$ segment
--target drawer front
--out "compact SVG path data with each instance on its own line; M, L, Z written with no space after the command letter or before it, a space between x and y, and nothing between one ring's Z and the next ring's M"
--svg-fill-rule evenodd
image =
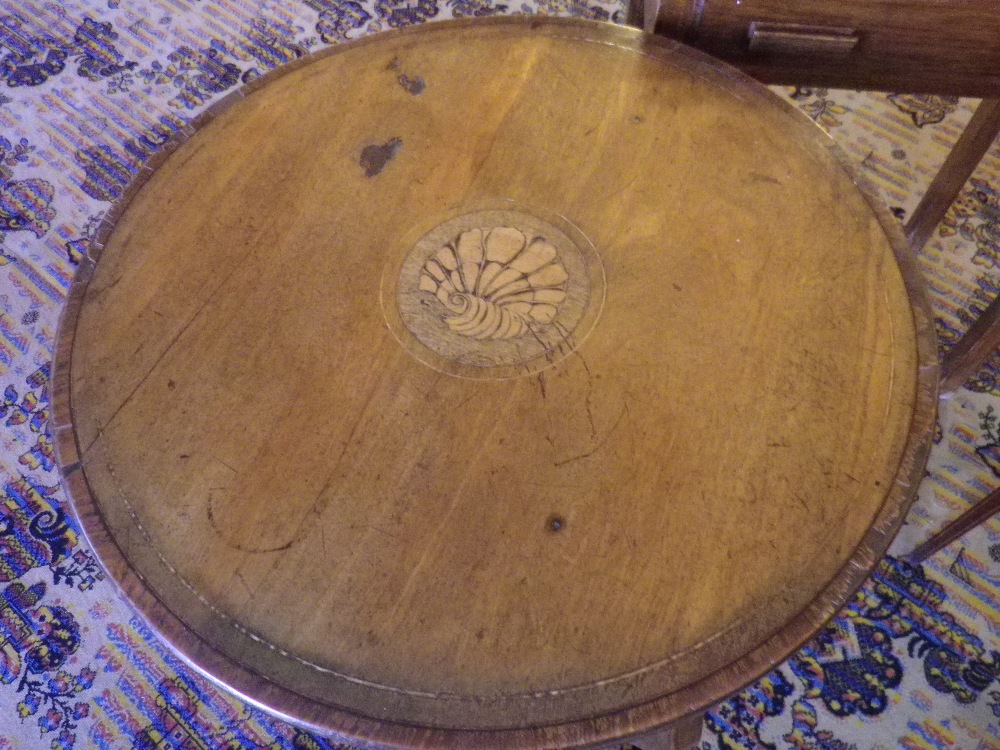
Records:
M853 2L800 0L649 0L644 7L646 29L682 40L730 62L768 83L808 84L978 96L1000 96L1000 4L993 0L857 0Z

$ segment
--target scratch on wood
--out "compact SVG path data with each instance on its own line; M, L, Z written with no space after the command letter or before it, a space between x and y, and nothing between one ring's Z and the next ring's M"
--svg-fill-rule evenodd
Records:
M593 377L588 365L581 354L577 353L577 356L587 374L587 395L585 399L585 407L591 431L591 439L595 439L597 434L597 430L592 407L593 385Z
M235 474L239 474L239 472L234 468L226 462L214 455L213 454L212 459L227 469Z
M234 573L235 577L242 585L247 593L251 595L253 594L253 590L247 583L244 577L240 571L236 570Z
M780 180L772 176L757 172L751 171L749 174L749 179L751 183L760 182L764 182L772 184L780 185L782 184Z
M582 454L578 455L559 461L554 462L554 467L561 467L567 464L587 458L594 454L601 449L615 432L628 413L627 405L625 405L616 421L608 431L592 449Z
M206 509L209 526L224 543L231 548L249 554L260 554L284 551L290 548L301 539L296 536L283 545L270 548L256 548L244 543L234 541L226 534L216 518L213 510L214 492L222 488L214 488L209 490L209 495Z

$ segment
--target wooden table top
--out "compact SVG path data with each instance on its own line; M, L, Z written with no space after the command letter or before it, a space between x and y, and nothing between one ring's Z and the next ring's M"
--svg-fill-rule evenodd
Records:
M338 47L279 70L219 104L170 145L108 217L71 291L56 355L53 425L66 485L92 545L127 595L185 657L250 700L308 726L402 746L562 747L610 739L669 722L748 683L803 642L852 595L898 528L922 471L934 410L937 352L917 273L895 221L867 192L820 129L754 82L679 45L593 22L521 19L436 24Z

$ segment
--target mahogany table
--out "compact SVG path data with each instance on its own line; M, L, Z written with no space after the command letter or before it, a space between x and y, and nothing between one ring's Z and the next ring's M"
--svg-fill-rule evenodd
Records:
M750 79L677 44L594 22L509 18L435 24L344 45L280 69L218 103L158 155L107 218L70 292L56 355L54 432L65 483L88 539L123 592L186 660L251 702L312 729L398 747L555 748L597 745L673 726L752 681L810 637L858 588L901 522L922 471L933 419L936 357L933 333L912 257L897 227L818 127Z

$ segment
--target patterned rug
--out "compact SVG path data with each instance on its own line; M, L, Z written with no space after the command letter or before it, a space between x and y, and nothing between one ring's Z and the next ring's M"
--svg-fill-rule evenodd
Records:
M443 18L508 13L570 14L620 22L622 7L596 0L370 0L0 0L0 441L0 748L345 748L349 744L312 736L249 708L188 670L166 650L106 580L64 504L47 427L50 362L58 316L75 267L103 214L149 154L217 97L306 52L380 30ZM840 616L789 661L706 716L700 750L867 750L1000 749L1000 523L994 522L973 532L920 568L888 556ZM945 97L782 88L775 90L827 129L870 177L900 220L908 216L972 112L975 102ZM1000 482L1000 362L998 357L943 407L927 478L893 552L896 556ZM921 255L943 343L948 346L1000 289L1000 149L994 148Z

